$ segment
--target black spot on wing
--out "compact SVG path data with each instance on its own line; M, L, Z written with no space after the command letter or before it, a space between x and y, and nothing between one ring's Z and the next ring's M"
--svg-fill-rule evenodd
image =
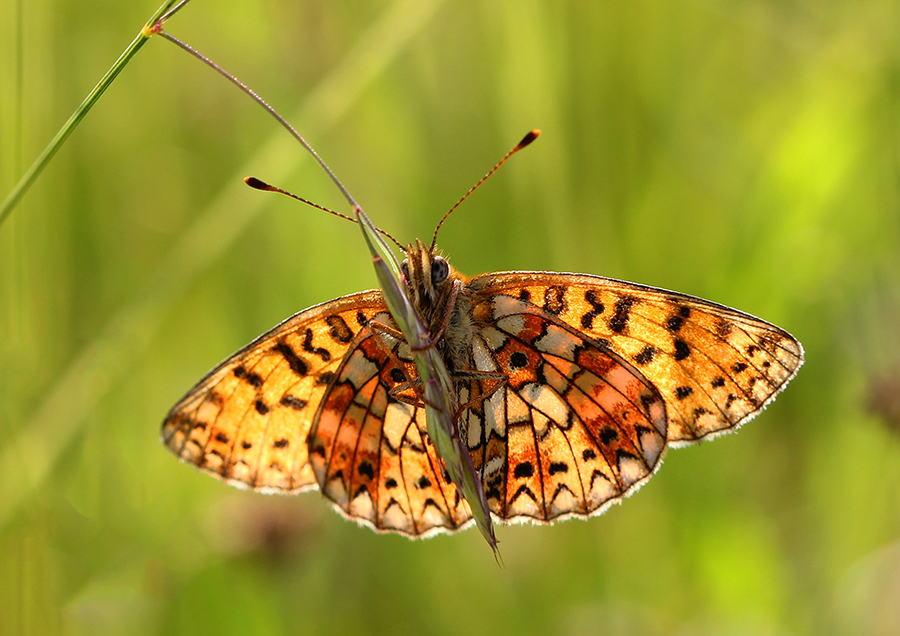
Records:
M590 489L594 490L595 484L595 480L599 478L608 483L610 483L610 479L602 472L596 469L595 468L592 472L590 480Z
M686 342L680 338L676 338L674 341L675 350L674 355L675 360L678 361L684 360L686 358L690 355L690 349Z
M422 489L429 488L432 484L430 480L425 476L423 475L416 480L414 484L417 489Z
M374 470L373 466L369 460L365 459L358 464L357 469L360 476L368 477L370 479L374 479Z
M284 340L274 345L273 350L280 354L288 364L293 373L299 376L304 376L308 374L309 370L308 364L296 354L294 350Z
M234 375L254 388L259 388L263 383L263 378L258 374L254 372L248 372L244 366L237 366L233 371Z
M313 346L313 334L311 329L307 328L305 332L304 339L302 345L303 350L321 358L323 362L327 362L331 360L331 354L329 350L319 347Z
M716 323L715 327L716 333L721 339L726 339L731 334L732 330L732 324L727 321L723 319L719 319Z
M334 381L335 377L335 372L325 372L316 377L315 384L319 386L325 386L330 384Z
M610 330L616 333L621 333L625 331L630 318L630 312L632 308L636 303L637 299L633 297L625 296L616 301L614 309L614 315L609 319L608 324Z
M432 507L439 511L442 515L446 513L444 511L433 498L430 497L425 500L423 507L425 509Z
M548 471L550 476L560 473L568 473L568 465L564 462L551 462Z
M307 400L302 399L295 396L286 394L280 399L279 404L297 411L301 410L307 406L308 404Z
M584 296L585 300L592 308L592 309L581 316L581 324L582 328L587 330L593 328L593 322L596 317L604 312L605 308L603 304L599 299L596 290L592 289L587 289Z
M337 315L329 316L325 319L326 324L330 327L330 337L341 344L347 344L352 340L353 334L346 322L341 316Z
M566 309L565 294L565 288L560 286L549 286L544 293L544 301L543 308L554 315L559 315Z
M510 356L509 363L510 368L514 370L518 369L523 368L528 364L528 357L524 352L520 351L516 351Z
M533 466L531 462L522 462L517 464L514 470L514 477L519 478L531 477L533 474Z
M600 440L603 445L608 445L618 439L618 433L613 427L609 426L605 426L600 432Z
M353 500L363 495L367 495L371 498L372 496L366 484L361 484L357 489L353 496Z
M643 366L652 361L658 352L656 348L650 345L646 345L638 354L634 356L634 360L638 365Z

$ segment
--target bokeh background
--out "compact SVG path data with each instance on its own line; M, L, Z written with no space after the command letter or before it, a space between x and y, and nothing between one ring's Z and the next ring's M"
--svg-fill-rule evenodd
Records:
M887 635L900 633L900 5L889 0L604 2L520 0L195 0L167 26L253 86L306 135L376 222L405 241L429 237L440 215L530 128L545 132L465 204L442 230L440 245L462 272L538 269L595 273L683 291L743 309L787 328L805 344L808 362L783 396L738 434L669 454L661 472L634 497L595 520L498 529L506 570L499 570L477 530L418 542L374 533L342 519L315 492L286 499L240 492L178 463L158 441L159 423L171 405L216 362L303 307L375 285L371 265L355 226L291 201L245 188L240 178L251 173L337 210L347 209L335 188L286 134L234 87L160 38L153 39L129 65L0 231L0 634L459 634ZM0 7L0 179L3 196L155 9L154 2L6 0Z

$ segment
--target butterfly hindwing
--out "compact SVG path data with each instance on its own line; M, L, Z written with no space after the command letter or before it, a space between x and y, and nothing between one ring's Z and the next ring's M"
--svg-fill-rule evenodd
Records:
M481 473L491 511L504 520L526 519L545 523L560 518L597 514L632 491L654 473L666 444L666 410L659 393L632 365L536 305L502 293L491 298L490 305L481 305L482 318L492 323L477 330L472 342L473 364L477 372L506 374L507 382L480 404L475 403L463 414L461 424L476 467ZM473 380L468 388L462 388L460 400L488 391L491 380Z
M215 368L184 396L167 415L162 428L163 442L183 460L236 486L271 492L295 492L314 487L316 483L308 459L306 439L319 402L354 338L372 316L386 310L380 291L353 294L300 312L258 338Z
M471 519L469 508L445 474L433 447L427 438L425 412L422 407L400 401L392 391L414 398L416 393L402 390L417 376L406 343L376 330L368 330L357 335L336 371L331 385L323 395L308 440L311 466L324 495L346 516L379 530L397 532L411 536L426 536L436 531L456 531ZM376 322L386 326L394 325L390 315L385 312L374 317Z

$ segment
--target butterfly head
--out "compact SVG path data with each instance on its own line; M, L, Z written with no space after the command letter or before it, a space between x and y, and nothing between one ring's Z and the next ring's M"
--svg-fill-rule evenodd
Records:
M432 313L445 304L453 288L455 280L459 279L459 274L451 267L446 259L418 240L415 245L410 245L406 251L406 258L401 262L401 267L412 302L420 311L427 315Z

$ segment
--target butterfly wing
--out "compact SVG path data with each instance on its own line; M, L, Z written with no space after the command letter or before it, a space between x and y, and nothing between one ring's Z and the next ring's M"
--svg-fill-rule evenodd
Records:
M385 304L379 290L354 294L310 308L295 315L258 338L213 369L172 408L162 425L162 441L181 459L235 486L269 492L292 493L315 487L316 483L308 458L306 439L319 404L357 335L374 315L385 310Z
M333 381L323 396L309 436L309 455L314 474L323 492L345 516L380 531L390 531L416 537L461 529L471 521L470 509L449 479L427 436L425 409L399 400L397 394L416 401L410 380L417 377L408 344L381 331L371 329L357 335L337 369ZM375 322L388 326L395 325L387 311L375 316Z
M459 381L459 404L471 403L459 421L493 513L503 520L530 519L540 521L598 514L636 489L656 470L666 446L688 443L734 429L760 412L796 373L803 360L803 348L790 334L771 324L726 307L681 294L593 276L534 272L511 272L479 276L466 285L476 324L471 340L471 379ZM424 409L407 403L415 395L410 382L417 376L407 344L369 326L371 322L393 325L379 291L351 295L301 312L268 332L214 369L173 408L163 424L163 440L177 456L234 485L270 492L294 492L318 486L344 515L379 530L418 536L461 529L471 523L471 512L447 476L427 437ZM498 373L508 379L496 390Z
M726 307L681 294L588 275L529 272L486 274L469 281L475 324L472 365L477 371L507 374L509 381L482 404L469 407L461 422L476 466L481 471L491 510L504 519L526 518L541 521L598 514L632 492L654 472L666 446L684 444L732 430L756 415L795 374L803 360L802 346L790 335L776 326ZM491 380L473 380L460 399L488 392Z
M536 272L511 272L485 275L473 279L470 286L476 299L490 308L494 295L506 295L527 300L558 320L587 335L634 365L660 392L665 400L669 417L668 444L683 445L733 430L758 414L796 374L803 361L803 347L787 331L751 315L698 298L661 289L589 275Z
M461 388L460 402L473 401L461 417L460 426L476 467L481 474L488 503L493 513L503 520L527 519L542 522L568 517L596 515L635 490L654 473L666 445L667 424L666 407L658 391L632 364L537 306L513 296L493 294L490 306L474 302L476 320L481 312L489 320L473 332L471 340L473 378ZM496 390L496 374L506 375L506 381ZM471 399L491 391L485 400Z

